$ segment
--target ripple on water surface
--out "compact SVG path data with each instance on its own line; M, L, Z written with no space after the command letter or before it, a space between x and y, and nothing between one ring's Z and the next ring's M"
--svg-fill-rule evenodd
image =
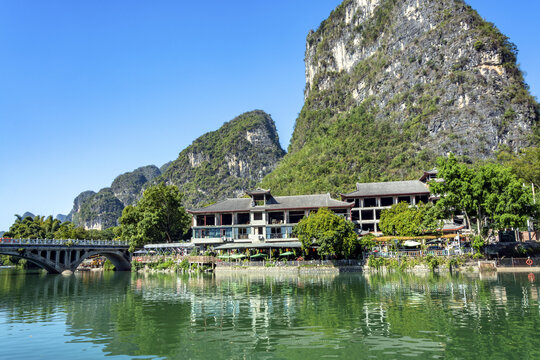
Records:
M9 273L2 270L0 274L0 341L5 359L64 358L65 354L77 354L79 359L113 358L170 359L197 358L236 359L252 358L263 359L361 358L392 359L413 358L480 359L539 358L540 316L538 299L540 292L536 282L530 282L526 276L504 274L487 279L459 276L366 275L314 276L181 276L162 274L89 273L66 277L27 273Z

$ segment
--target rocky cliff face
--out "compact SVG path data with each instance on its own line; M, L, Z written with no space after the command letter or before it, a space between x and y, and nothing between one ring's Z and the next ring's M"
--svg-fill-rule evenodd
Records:
M127 172L115 178L111 186L111 188L115 196L122 202L124 206L130 205L134 205L141 196L144 185L155 178L161 175L160 169L154 165L148 165L150 166L141 167L131 172Z
M304 191L330 191L351 190L355 181L410 177L423 167L431 166L435 157L450 151L474 159L491 157L502 143L514 149L530 145L534 140L532 135L538 128L538 104L530 95L516 62L516 47L491 24L486 22L472 9L461 0L442 1L430 0L346 0L323 21L318 30L308 35L305 55L306 67L305 104L297 121L288 154L278 169L262 183L282 193L296 192L309 177L315 176L326 168L333 179L308 187ZM309 176L295 176L298 172Z
M86 229L95 229L100 230L115 226L117 225L117 220L121 215L123 208L128 205L133 205L142 195L143 187L149 182L161 174L160 169L153 165L149 165L137 169L131 172L127 172L115 178L110 188L105 188L96 193L93 191L84 191L75 198L73 207L67 218L78 226L82 226Z
M96 193L89 191L85 192L78 196L74 202L74 208L71 214L72 220L77 226L82 226L86 229L92 229L101 230L112 227L117 225L117 219L121 216L124 206L120 200L115 195L111 188L105 188Z
M185 195L185 204L189 207L220 200L227 197L236 196L253 187L267 174L274 169L277 163L283 156L285 152L281 147L275 125L270 116L262 111L255 111L245 113L226 123L216 131L208 133L195 140L192 144L181 152L176 160L172 162L159 180L164 180L169 184L176 184Z

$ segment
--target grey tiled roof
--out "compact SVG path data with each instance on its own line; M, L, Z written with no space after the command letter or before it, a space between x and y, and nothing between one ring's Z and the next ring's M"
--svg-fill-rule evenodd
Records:
M361 197L370 196L389 195L414 194L423 193L428 194L429 190L425 184L418 180L412 180L408 181L395 181L389 182L367 183L356 183L357 191L345 194L341 194L345 197Z
M248 191L245 193L249 195L266 194L270 194L270 190L262 189L255 189L257 190Z
M342 208L351 207L355 204L333 199L328 194L319 194L315 195L281 196L272 197L264 206L252 206L252 198L244 198L228 199L209 206L204 208L190 210L190 212L199 213L228 212L232 212L256 210L274 210L297 209L312 209L324 207L333 208Z

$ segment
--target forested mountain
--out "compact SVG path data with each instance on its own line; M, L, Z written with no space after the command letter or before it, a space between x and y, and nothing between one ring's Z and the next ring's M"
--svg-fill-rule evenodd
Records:
M67 220L71 221L78 226L82 226L86 229L92 229L101 230L117 225L117 221L121 214L124 207L128 205L133 205L142 195L143 187L149 182L161 174L160 169L153 165L148 165L123 174L115 178L110 188L101 189L97 194L93 191L84 191L75 198L73 207L71 211L67 216Z
M261 111L252 111L241 115L225 124L218 130L205 134L197 139L188 147L182 151L177 159L162 166L164 173L154 165L145 166L118 176L113 181L110 188L105 188L96 193L92 191L82 192L74 201L74 205L67 219L87 229L105 229L116 225L124 207L128 205L134 205L140 198L145 188L153 183L164 182L177 185L184 194L184 206L189 207L238 195L244 191L254 187L264 176L274 169L279 159L283 157L284 151L280 145L274 122L269 115Z
M539 105L531 95L516 62L517 49L494 25L485 21L470 7L460 0L344 0L316 30L308 35L305 54L306 72L305 103L297 120L288 153L275 170L263 180L262 186L280 195L307 193L351 191L357 181L368 181L413 178L423 169L432 168L436 156L449 152L468 157L472 160L492 158L501 145L514 149L538 144Z
M111 186L111 189L116 197L122 202L124 206L130 205L134 205L141 196L143 188L148 182L161 175L160 169L154 165L141 167L131 172L127 172L115 178Z
M274 121L264 111L256 110L241 115L226 123L220 129L205 134L197 139L189 146L181 152L176 160L171 163L161 177L156 180L176 185L184 195L184 203L188 206L199 206L209 202L213 202L240 195L243 191L251 189L276 167L278 161L286 154L280 145Z

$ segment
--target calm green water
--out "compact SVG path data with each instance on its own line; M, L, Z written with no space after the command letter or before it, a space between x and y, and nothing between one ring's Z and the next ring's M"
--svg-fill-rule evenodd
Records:
M531 282L526 274L493 274L486 278L468 276L352 275L301 277L283 276L188 276L117 273L84 273L66 277L0 269L0 359L98 359L106 356L112 359L297 359L329 358L350 359L540 359L540 287L537 279Z

